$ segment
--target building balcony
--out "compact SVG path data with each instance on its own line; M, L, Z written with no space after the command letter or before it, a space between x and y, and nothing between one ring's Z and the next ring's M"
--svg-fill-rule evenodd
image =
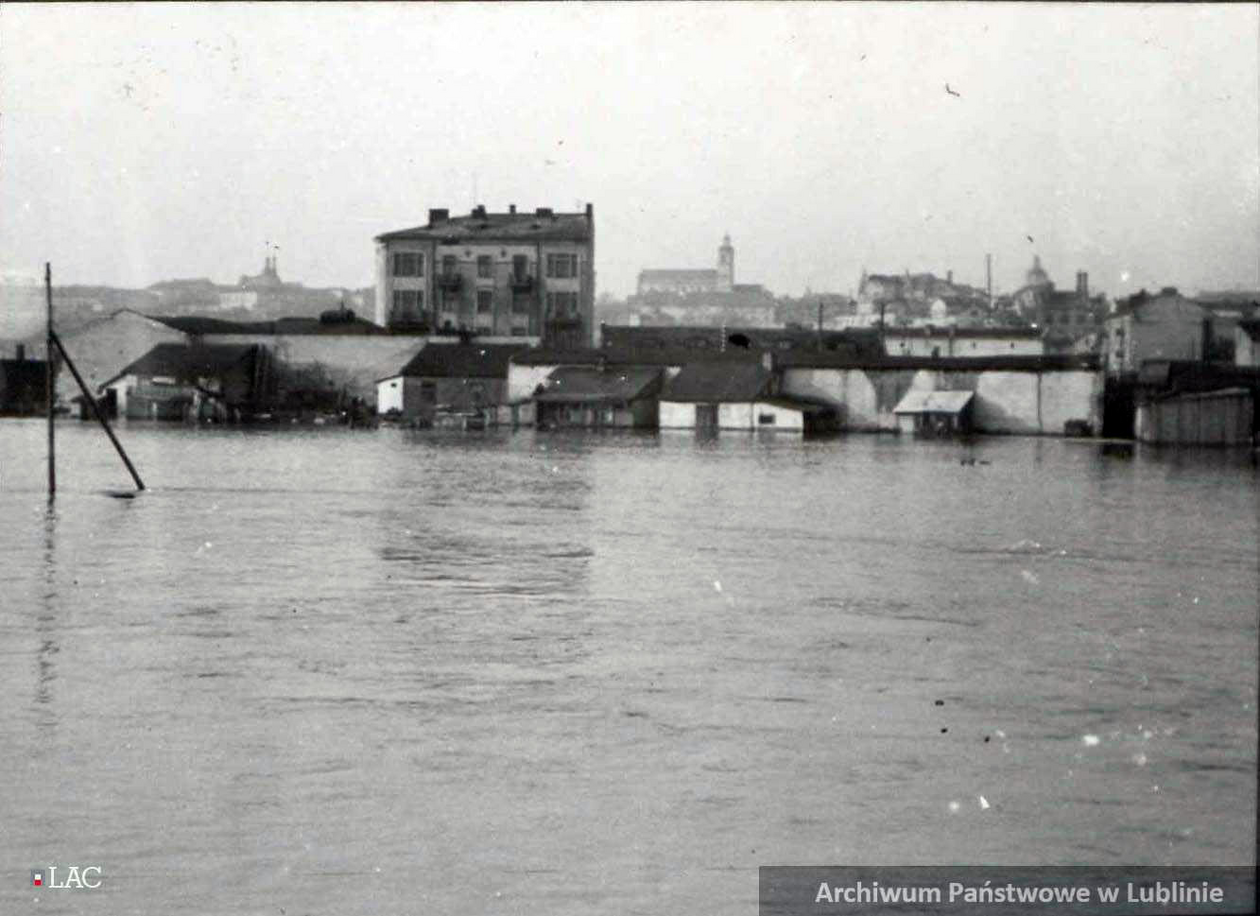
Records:
M532 275L516 276L514 275L509 278L509 284L514 294L525 294L533 292L535 285L535 279Z

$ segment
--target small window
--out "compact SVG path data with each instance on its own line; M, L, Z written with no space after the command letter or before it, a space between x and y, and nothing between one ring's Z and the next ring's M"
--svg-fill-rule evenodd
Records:
M526 279L528 275L528 257L525 255L514 255L512 261L513 277L518 281L522 281Z
M493 305L493 292L490 290L479 290L477 293L477 313L488 313L492 311Z
M453 275L457 272L458 266L458 262L456 257L452 255L443 256L442 263L442 271L444 275L449 276Z
M436 383L432 382L422 382L420 388L420 399L422 403L431 404L435 404L437 399L436 387Z
M491 279L493 275L492 272L492 258L484 255L477 258L477 277L480 279Z
M760 413L758 416L758 421L759 425L775 425L776 421L776 415L771 413Z
M416 290L393 290L393 304L395 313L412 313L422 306L423 302L422 293Z
M392 275L396 277L415 277L423 275L423 254L416 252L395 252L393 256L393 270Z
M547 254L546 263L546 276L550 278L565 279L577 277L577 256L573 254L554 254Z

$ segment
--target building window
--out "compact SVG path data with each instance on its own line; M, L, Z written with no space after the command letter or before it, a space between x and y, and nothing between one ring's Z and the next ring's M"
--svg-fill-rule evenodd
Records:
M769 413L759 413L758 420L759 425L775 425L776 421L776 415Z
M431 381L422 381L420 388L420 403L432 405L437 403L436 383Z
M527 336L528 332L526 328L516 327L511 328L511 336L516 337L520 337Z
M546 274L547 278L566 279L577 277L577 254L548 254L546 261Z
M395 313L412 313L423 307L423 295L421 291L413 290L393 290L393 307Z
M528 276L528 257L525 255L514 255L512 262L513 277L516 281L524 281Z
M452 255L443 256L442 263L442 273L446 276L451 276L457 273L458 267L458 262L456 257Z
M552 292L547 294L547 309L548 317L559 318L576 317L578 313L578 294L574 292Z
M490 256L483 255L477 257L476 265L477 269L477 277L480 279L492 279L492 260Z
M492 328L490 324L483 321L479 321L476 326L475 329L478 334L483 334L488 335L492 333Z
M477 295L477 313L490 313L493 308L493 292L490 290L478 290Z
M423 254L418 252L394 252L393 257L393 266L392 275L396 277L416 277L423 276Z
M511 310L514 315L528 315L531 310L531 302L527 299L514 298L512 303Z

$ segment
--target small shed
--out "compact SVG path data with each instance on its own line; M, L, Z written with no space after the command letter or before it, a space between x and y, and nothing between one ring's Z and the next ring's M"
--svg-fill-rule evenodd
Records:
M932 437L946 437L969 433L972 429L972 409L974 401L974 391L934 391L910 390L893 409L899 432Z
M489 413L506 403L508 367L511 357L528 348L529 344L481 344L471 340L454 343L428 343L396 374L377 381L377 411L381 414L395 413L409 418L432 421L438 412Z
M534 393L539 428L654 428L658 421L658 396L662 382L662 370L658 368L628 367L599 366L562 366L553 370Z
M1138 440L1146 443L1166 445L1226 446L1249 445L1256 434L1253 393L1249 388L1236 387L1213 391L1193 393L1178 393L1138 405L1135 427Z
M828 405L778 393L776 374L760 362L698 361L687 364L669 381L661 395L660 424L662 428L711 430L724 429L771 429L805 433L825 430L833 424L834 412Z

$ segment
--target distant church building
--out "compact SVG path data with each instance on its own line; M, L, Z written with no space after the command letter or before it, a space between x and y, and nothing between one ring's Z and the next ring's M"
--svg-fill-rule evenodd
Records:
M734 284L734 249L729 234L725 234L718 251L717 269L649 269L641 271L638 278L637 292L641 295L652 293L669 293L681 295L692 293L731 292Z
M644 269L639 274L636 294L628 302L635 310L634 321L644 325L739 325L747 327L772 327L776 324L773 296L760 284L736 284L734 272L735 252L730 236L725 234L719 247L716 267L712 269Z

